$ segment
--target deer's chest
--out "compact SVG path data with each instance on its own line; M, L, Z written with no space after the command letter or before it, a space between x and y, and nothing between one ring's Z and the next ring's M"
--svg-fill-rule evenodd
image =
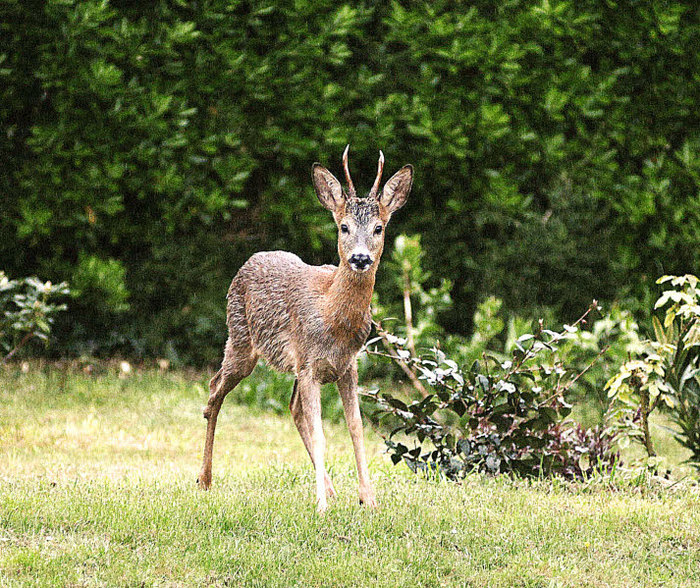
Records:
M335 382L344 374L357 355L369 334L371 322L368 312L366 318L359 324L334 324L333 328L327 329L322 333L318 333L314 340L314 353L311 362L314 379L323 383Z

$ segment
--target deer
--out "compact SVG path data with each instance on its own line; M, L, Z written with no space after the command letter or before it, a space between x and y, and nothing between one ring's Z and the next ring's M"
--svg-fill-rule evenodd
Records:
M331 172L319 163L312 165L312 180L318 200L333 216L338 231L337 246L339 265L309 266L293 253L282 251L256 252L242 265L231 283L227 296L227 317L228 337L221 366L209 383L209 398L203 413L207 423L203 461L198 483L202 489L209 490L212 480L212 456L217 417L226 395L251 373L260 358L278 372L294 374L295 378L289 405L294 422L315 470L316 510L322 514L328 507L327 497L335 497L335 490L324 464L326 443L322 425L320 390L322 384L336 383L353 446L358 477L360 503L370 508L377 508L376 496L368 471L358 393L357 357L371 330L371 301L378 265L383 251L386 227L392 215L406 203L413 183L413 167L405 164L380 189L385 156L380 152L376 178L366 198L358 197L350 174L347 145L342 158L347 191Z

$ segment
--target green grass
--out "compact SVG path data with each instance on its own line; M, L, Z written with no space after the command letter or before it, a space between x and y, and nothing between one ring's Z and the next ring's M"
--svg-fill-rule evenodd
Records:
M0 374L0 586L445 586L700 586L700 496L688 479L666 489L642 479L571 484L560 481L514 481L471 476L462 485L419 479L387 460L378 437L368 430L370 468L382 508L372 512L357 505L357 486L350 440L342 424L326 424L330 470L339 494L324 517L314 514L312 469L290 417L226 403L220 417L214 458L214 487L207 494L195 488L205 424L200 412L206 398L206 378L196 374L144 372L122 381L111 371L96 376L35 366L25 375L13 367ZM668 437L659 441L677 462L683 455Z

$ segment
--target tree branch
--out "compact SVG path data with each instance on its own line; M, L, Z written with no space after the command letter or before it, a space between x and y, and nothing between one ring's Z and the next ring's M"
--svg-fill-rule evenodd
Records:
M17 345L3 358L2 363L4 366L28 341L35 335L34 331L29 331L31 332L27 332Z
M424 397L428 396L429 393L422 384L415 373L411 369L407 363L403 359L399 357L395 347L390 342L386 336L387 332L382 328L380 323L373 321L375 328L381 339L384 346L392 355L392 357L401 368L409 379L416 390Z

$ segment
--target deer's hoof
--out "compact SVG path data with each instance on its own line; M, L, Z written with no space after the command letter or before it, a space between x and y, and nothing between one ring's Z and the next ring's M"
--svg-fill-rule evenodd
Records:
M327 476L326 475L325 484L327 497L332 498L336 496L336 492L332 483L331 479Z
M200 474L200 475L197 479L197 483L200 489L205 490L205 491L209 489L211 485L211 475L204 474Z
M373 493L371 494L361 495L359 500L360 504L368 508L377 509L378 505L376 498Z

